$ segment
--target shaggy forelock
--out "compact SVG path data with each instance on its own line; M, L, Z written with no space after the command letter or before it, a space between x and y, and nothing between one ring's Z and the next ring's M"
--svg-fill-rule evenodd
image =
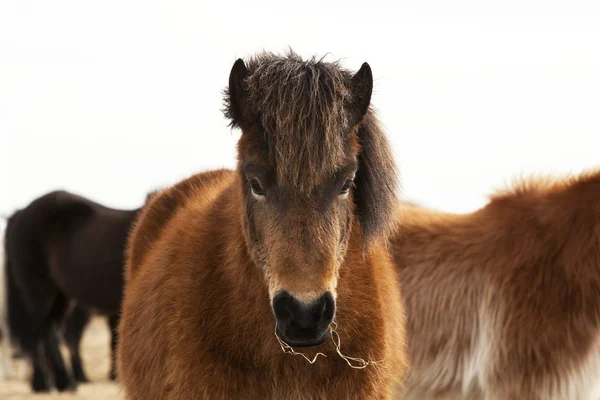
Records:
M258 54L245 62L250 76L245 80L246 100L253 113L257 114L268 143L271 162L275 164L279 181L283 184L291 184L301 188L308 189L340 166L347 151L348 137L350 125L347 107L352 95L350 88L352 74L335 62L327 62L322 58L301 59L298 55L291 51L283 56L266 52Z

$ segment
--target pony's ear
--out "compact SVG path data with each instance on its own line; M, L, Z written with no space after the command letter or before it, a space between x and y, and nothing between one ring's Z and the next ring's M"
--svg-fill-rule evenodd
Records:
M231 70L229 78L229 85L225 92L225 108L224 112L226 117L230 119L230 125L233 127L246 127L249 120L246 103L246 91L244 81L249 75L249 72L243 60L240 57L234 64Z
M358 129L358 137L361 147L359 155L359 166L355 178L355 189L353 193L356 214L360 222L364 240L367 245L381 238L386 238L397 223L397 219L394 214L398 201L398 192L399 176L389 142L372 114L368 112Z
M353 119L353 123L359 122L364 116L369 108L373 86L373 78L371 69L368 63L364 62L358 72L352 77L351 82L352 99L351 112Z
M353 76L351 81L352 99L351 111L357 124L359 123L357 134L361 149L359 155L359 166L355 178L355 188L353 196L356 208L356 213L361 225L363 236L367 245L380 237L386 238L397 222L394 213L397 206L398 173L391 148L373 113L369 109L373 86L373 76L369 64L363 63L359 71Z

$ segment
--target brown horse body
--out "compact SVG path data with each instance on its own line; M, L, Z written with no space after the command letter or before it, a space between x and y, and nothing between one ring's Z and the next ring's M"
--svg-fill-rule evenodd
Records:
M407 206L394 242L396 261L399 267L408 321L408 334L412 368L406 383L407 398L463 398L505 400L520 399L589 399L600 378L600 172L561 181L533 180L520 184L516 189L496 195L486 207L469 215L452 215Z
M387 191L393 187L393 165L386 143L366 105L356 118L351 103L361 93L354 93L341 104L335 98L357 80L336 65L313 60L305 62L293 54L286 57L263 55L251 61L247 72L240 59L231 71L228 114L243 133L238 146L240 162L236 171L221 170L198 174L158 194L144 210L130 239L119 348L119 375L128 399L235 399L389 399L403 381L407 366L405 354L404 319L395 269L384 243L391 225L396 198ZM282 118L275 129L269 122L269 109L286 105L297 108L283 117L302 118L316 123L294 136L293 127L278 135L284 123ZM331 338L332 328L340 335L342 353L381 363L354 370L339 356ZM283 353L276 332L285 343L299 341L310 347L294 348L308 356L323 353L312 365L300 356ZM273 95L292 96L295 105L275 99L261 102L256 97L264 84L274 85ZM328 126L320 118L334 107L348 125ZM347 156L355 170L341 169L341 174L320 169ZM262 107L260 128L244 118L257 103ZM333 136L349 132L336 149ZM356 187L353 191L345 178L355 173ZM372 80L368 66L355 74ZM325 311L335 305L335 324L328 326L333 317ZM236 73L245 77L236 87ZM315 106L315 99L319 106L302 108L303 101ZM296 153L285 157L286 148ZM240 93L240 87L248 88L249 93ZM324 132L325 138L310 137ZM257 164L268 170L263 175ZM305 165L293 164L302 159Z

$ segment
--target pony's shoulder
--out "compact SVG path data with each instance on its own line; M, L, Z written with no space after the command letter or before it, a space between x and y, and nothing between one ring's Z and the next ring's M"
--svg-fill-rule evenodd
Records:
M143 261L144 256L161 235L169 222L178 211L185 209L189 202L198 201L211 197L211 193L219 189L222 183L231 179L234 175L234 170L220 169L196 174L170 187L161 190L149 198L135 224L128 241L126 279L130 279L131 275Z
M145 210L147 210L145 218L162 219L169 216L177 209L181 209L190 201L197 201L209 196L211 192L220 187L220 183L229 179L234 175L234 171L226 169L220 169L198 173L170 187L161 190L149 198Z

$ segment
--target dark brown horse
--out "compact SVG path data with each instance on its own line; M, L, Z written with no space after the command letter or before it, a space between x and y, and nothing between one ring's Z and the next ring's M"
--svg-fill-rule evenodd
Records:
M294 54L283 56L262 53L246 62L240 59L232 67L227 94L227 117L243 132L238 144L238 170L220 170L198 174L160 193L145 209L130 236L119 347L119 377L128 399L390 399L401 385L407 369L403 312L395 270L385 243L395 223L397 171L388 142L369 106L373 82L370 67L365 63L354 75L336 63L316 59L304 60ZM299 353L311 358L323 354L310 365Z
M91 310L107 316L112 332L111 346L114 352L116 344L116 330L121 303L123 282L124 250L127 236L133 221L140 210L117 210L108 208L84 198L64 191L56 191L38 198L25 208L17 212L9 219L6 231L5 246L9 324L12 334L22 349L30 358L33 365L32 387L33 391L49 391L53 382L58 391L75 387L75 381L66 367L58 348L60 328L72 304L77 303L66 329L65 335L72 354L73 372L77 380L86 381L78 352L79 341ZM110 378L115 376L114 359ZM50 366L52 382L47 370L46 365Z

